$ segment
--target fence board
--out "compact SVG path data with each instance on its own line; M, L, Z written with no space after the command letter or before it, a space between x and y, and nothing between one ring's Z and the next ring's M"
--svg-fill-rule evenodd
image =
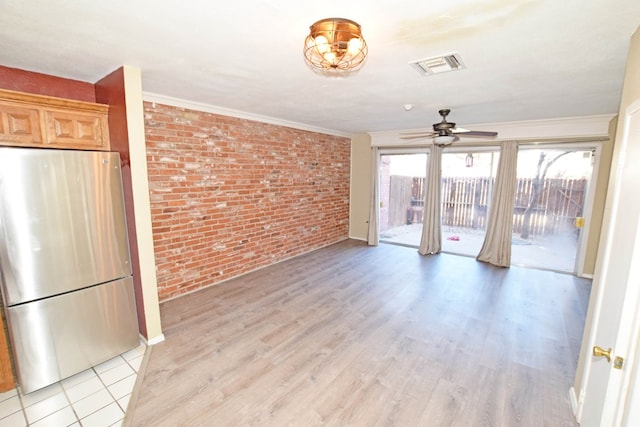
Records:
M395 227L407 224L407 216L408 208L410 207L413 193L421 191L419 188L413 188L413 178L401 176L392 176L390 178L390 199L388 209L389 207L389 227Z

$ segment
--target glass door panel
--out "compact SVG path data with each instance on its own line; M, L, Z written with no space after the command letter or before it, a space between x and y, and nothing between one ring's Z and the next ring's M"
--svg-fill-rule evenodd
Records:
M442 196L441 215L443 238L443 252L472 256L476 256L479 252L483 242L487 223L491 194L494 183L499 156L498 152L481 151L483 152L463 152L443 153L442 162Z
M413 153L411 154L382 154L380 164L380 209L379 213L380 225L380 242L391 243L419 247L422 231L424 191L426 173L427 153Z
M513 265L541 268L565 272L575 272L576 257L583 219L585 198L593 167L593 154L591 149L560 148L562 149L520 149L518 156L517 179L511 261Z

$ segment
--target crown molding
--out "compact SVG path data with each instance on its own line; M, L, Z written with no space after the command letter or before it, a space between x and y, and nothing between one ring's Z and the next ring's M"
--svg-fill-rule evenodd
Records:
M149 102L172 106L197 111L239 118L291 128L306 131L342 137L351 138L352 134L329 129L312 126L261 115L226 108L204 103L196 102L149 92L143 92L143 100Z

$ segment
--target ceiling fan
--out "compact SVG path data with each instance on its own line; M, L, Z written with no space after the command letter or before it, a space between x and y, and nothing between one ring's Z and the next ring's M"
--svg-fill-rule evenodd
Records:
M477 137L492 138L497 136L497 132L483 131L474 131L456 127L456 123L446 121L446 116L450 113L450 109L442 109L438 111L442 119L440 122L433 124L433 132L426 132L411 134L404 134L400 139L411 140L418 140L433 137L433 143L439 145L448 145L460 139L458 135L466 137Z

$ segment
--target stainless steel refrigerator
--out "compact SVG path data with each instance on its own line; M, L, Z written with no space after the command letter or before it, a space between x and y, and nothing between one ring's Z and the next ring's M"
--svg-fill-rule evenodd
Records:
M140 344L125 218L119 157L118 153L0 147L0 279L3 300L19 386L25 394L97 365Z

